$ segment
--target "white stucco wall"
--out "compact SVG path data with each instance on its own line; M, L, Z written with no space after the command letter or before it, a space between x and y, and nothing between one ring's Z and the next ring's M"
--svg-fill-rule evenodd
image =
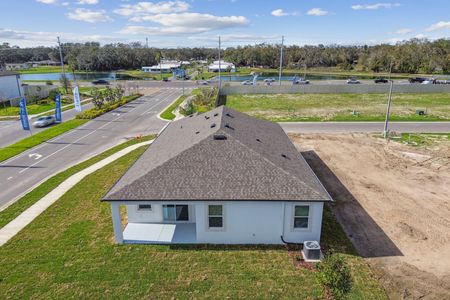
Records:
M224 205L224 226L223 230L209 230L207 224L207 204L216 204L213 202L200 202L196 204L196 211L197 217L196 222L197 242L202 243L235 244L282 244L281 234L287 242L300 243L306 240L316 240L320 241L320 237L322 217L323 203L287 202L254 202L230 201L218 203ZM295 204L300 205L310 205L310 212L309 225L308 229L294 230L293 225L293 209ZM285 220L283 225L283 215Z
M23 96L23 91L21 85L21 81L19 77L20 94L19 91L16 76L14 75L10 75L12 76L0 76L0 101L6 99L12 99L19 98L21 92Z
M269 201L265 202L245 201L205 202L200 202L182 203L163 203L165 204L189 204L189 223L196 223L197 243L226 244L282 244L281 236L282 234L286 242L301 243L307 240L315 240L320 241L320 237L322 221L323 203L307 202L291 202ZM126 208L129 223L164 223L162 208L163 202L142 202L134 204L127 203ZM224 213L224 229L208 229L208 215L207 204L222 204ZM309 225L307 229L293 229L294 215L294 205L309 205ZM138 204L152 204L152 211L138 211Z
M163 223L163 204L161 203L149 202L145 202L147 203L142 202L142 203L130 205L126 205L127 215L129 223ZM196 220L195 215L195 208L193 204L189 203L163 203L165 204L189 204L189 222L193 223ZM150 211L145 210L138 211L138 204L152 204L152 210Z

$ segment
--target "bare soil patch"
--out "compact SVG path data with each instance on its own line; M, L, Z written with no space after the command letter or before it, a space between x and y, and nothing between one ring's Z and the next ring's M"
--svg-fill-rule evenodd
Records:
M358 251L370 264L380 277L390 297L394 299L450 299L450 142L424 147L413 147L367 135L342 135L304 134L290 136L324 184L336 202L331 208Z

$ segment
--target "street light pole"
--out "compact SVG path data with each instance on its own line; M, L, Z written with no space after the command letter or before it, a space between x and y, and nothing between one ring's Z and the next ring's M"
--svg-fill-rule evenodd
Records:
M61 69L64 82L64 87L66 94L67 92L67 83L66 85L67 79L65 75L64 65L64 61L63 56L62 49L60 41L60 37L58 35L57 39L59 47L60 61L61 65Z
M383 137L386 138L388 137L389 131L388 127L389 123L390 107L391 109L392 96L393 86L393 82L391 79L390 84L390 88L389 92L388 103L386 112L386 116L384 128L383 133Z
M219 61L219 92L221 88L221 36L219 36L219 51L218 55Z
M280 54L280 62L279 79L279 85L281 85L282 70L283 60L283 56L284 40L284 36L282 36L282 40Z

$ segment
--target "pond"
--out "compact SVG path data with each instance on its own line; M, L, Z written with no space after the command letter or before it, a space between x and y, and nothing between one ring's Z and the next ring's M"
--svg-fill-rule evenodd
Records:
M83 80L85 81L100 80L98 79L111 81L116 80L131 80L136 78L130 76L125 74L118 74L115 72L91 72L87 73L75 73L77 74L69 73L65 73L69 80ZM24 80L44 81L48 80L57 81L61 78L61 73L39 73L37 74L21 74L21 79Z

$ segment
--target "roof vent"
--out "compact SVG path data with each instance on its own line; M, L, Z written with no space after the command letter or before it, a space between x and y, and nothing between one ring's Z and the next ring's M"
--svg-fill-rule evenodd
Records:
M226 113L226 117L227 116L231 118L235 118L229 113Z
M225 127L230 129L233 130L235 129L232 127L227 123L225 126Z
M261 141L258 137L256 140L256 141L261 143Z
M214 140L227 140L227 136L223 134L216 134L213 136Z
M212 125L209 127L214 128L216 127L216 124L214 123L212 124L210 124Z
M284 154L281 154L282 157L286 159L289 159L289 157Z
M193 116L193 114L189 115L190 118L194 117Z
M216 113L215 112L214 117L216 117L220 114Z
M210 117L205 115L205 119L209 119Z
M200 132L201 131L197 131L196 133L195 131L195 134L199 134Z

